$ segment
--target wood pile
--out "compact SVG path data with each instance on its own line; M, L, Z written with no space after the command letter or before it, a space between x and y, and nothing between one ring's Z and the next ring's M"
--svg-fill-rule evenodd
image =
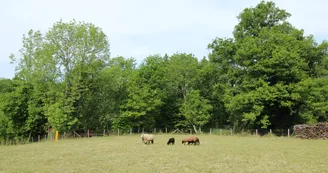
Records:
M328 123L317 123L319 124L311 125L304 125L306 124L300 125L295 125L294 128L294 133L295 133L297 138L308 139L328 139Z

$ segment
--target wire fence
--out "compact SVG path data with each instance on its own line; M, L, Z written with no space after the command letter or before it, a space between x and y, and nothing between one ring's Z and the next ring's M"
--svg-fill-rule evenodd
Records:
M137 128L133 129L129 129L105 130L75 130L67 132L58 132L58 136L57 140L71 139L80 138L101 137L112 136L120 136L139 135L143 133L150 133L158 135L172 134L189 135L193 134L202 135L218 135L233 136L231 135L248 136L252 135L259 136L271 136L294 137L295 135L293 129L256 129L238 130L223 128L217 128L199 129L196 134L195 131L191 129L165 128ZM56 140L56 132L49 130L48 133L42 135L32 136L29 138L25 138L17 137L10 139L0 139L0 145L13 145L33 143L38 143L46 141L52 141Z

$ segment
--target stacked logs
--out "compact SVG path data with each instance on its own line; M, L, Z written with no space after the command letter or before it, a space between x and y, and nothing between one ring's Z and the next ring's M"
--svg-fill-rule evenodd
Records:
M308 139L328 139L328 123L317 123L319 124L311 125L295 125L294 128L294 133L295 133L297 138Z

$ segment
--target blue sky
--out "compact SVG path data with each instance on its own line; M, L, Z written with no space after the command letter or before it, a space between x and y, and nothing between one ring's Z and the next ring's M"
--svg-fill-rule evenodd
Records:
M60 20L67 21L74 19L78 21L90 22L103 29L109 39L111 56L116 56L133 57L139 62L149 55L156 54L164 55L166 52L170 55L177 52L181 52L192 53L200 59L204 56L208 56L207 45L216 37L232 37L232 32L234 27L238 22L236 17L245 7L256 6L261 0L234 0L230 1L224 0L158 0L154 1L148 0L100 0L94 1L88 0L58 0L54 1L34 0L4 0L0 2L0 19L1 23L0 32L0 77L13 78L15 71L14 72L15 65L10 64L9 54L13 53L18 57L20 56L18 51L21 47L22 36L27 33L29 29L38 30L44 33L56 22ZM295 27L304 29L306 35L312 34L320 44L322 40L328 39L328 24L326 21L328 1L320 0L276 0L275 2L278 7L286 10L292 14L289 20Z

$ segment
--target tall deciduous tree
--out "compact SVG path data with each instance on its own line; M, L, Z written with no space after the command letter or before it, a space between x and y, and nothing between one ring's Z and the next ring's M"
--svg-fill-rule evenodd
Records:
M122 125L121 121L126 123L127 127L144 127L149 128L154 127L155 123L155 119L157 112L158 107L162 104L162 92L159 86L158 80L160 80L160 76L156 75L164 75L160 73L157 73L160 68L159 64L155 61L160 60L160 56L151 56L146 58L145 62L142 63L139 69L132 74L127 88L128 96L121 108L122 115L116 121Z
M180 112L185 118L187 122L187 124L191 125L196 133L198 132L197 127L200 129L203 126L209 121L211 115L210 112L212 110L212 106L210 105L208 100L203 98L204 97L200 96L200 91L198 90L190 89L186 94L186 96L180 108Z
M92 116L92 111L93 107L87 106L90 100L94 91L93 84L102 69L106 67L109 59L109 44L106 36L100 28L90 23L77 22L75 20L66 23L62 21L56 22L50 30L43 36L40 31L36 31L30 30L27 37L23 36L23 47L21 50L22 57L19 61L18 72L18 77L31 83L38 93L36 93L41 99L44 105L43 113L49 118L50 126L56 127L59 130L67 130L75 126L81 125L85 128L88 117ZM10 57L15 60L14 56Z
M314 111L313 116L302 116L307 106L313 104L304 104L304 99L314 94L312 89L307 93L300 93L300 88L309 85L303 83L316 83L314 79L319 78L326 73L324 69L327 60L327 44L323 43L318 46L314 41L312 36L304 36L303 31L295 28L285 20L291 15L275 6L274 2L262 2L255 7L247 8L238 16L239 22L235 28L234 35L234 39L216 39L209 46L212 51L210 58L211 62L215 63L217 67L221 72L221 82L215 85L225 88L224 94L224 103L229 115L229 121L236 127L242 128L243 127L251 128L260 127L265 128L269 127L274 128L278 128L289 127L295 123L312 122L317 120L318 116ZM320 111L326 111L324 107L320 107Z
M176 109L175 113L177 117L175 117L175 123L177 127L181 126L182 127L186 125L192 127L192 124L188 123L187 125L185 122L186 118L184 114L181 114L181 108L183 104L187 102L187 93L189 93L191 89L195 87L199 81L199 67L198 60L195 56L191 54L181 53L176 53L168 58L166 78L167 78L167 85L171 102L176 103L170 106Z
M117 124L122 112L121 107L125 102L128 97L129 92L128 91L129 82L131 81L132 75L136 69L135 59L131 58L126 59L121 56L119 57L115 57L110 60L108 68L104 69L101 73L96 85L97 85L98 91L94 98L95 107L98 109L93 113L98 114L100 119L101 125L107 129L117 127L121 127Z

